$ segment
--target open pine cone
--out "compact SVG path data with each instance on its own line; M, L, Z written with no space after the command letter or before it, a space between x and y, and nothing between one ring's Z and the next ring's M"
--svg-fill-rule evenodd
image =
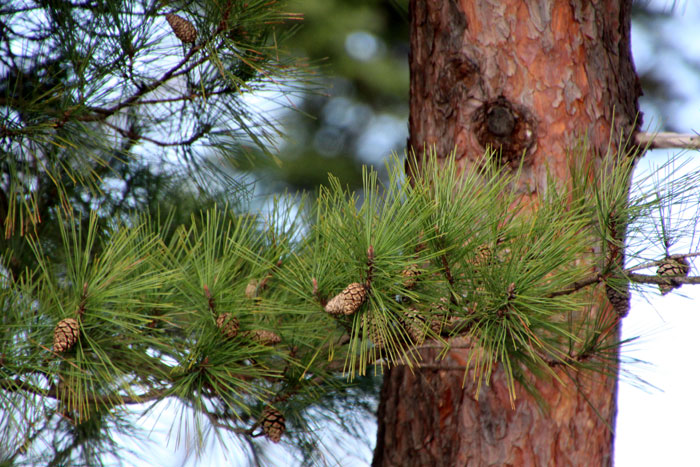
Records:
M685 258L675 258L677 259L667 258L660 264L657 270L657 275L662 278L667 277L667 281L663 284L659 284L659 288L662 295L665 295L674 289L679 288L682 284L679 282L674 280L673 277L683 277L687 276L690 270L690 266Z
M280 441L282 436L286 431L285 419L282 413L272 407L268 406L263 411L260 422L264 433L267 438L276 443Z
M367 290L364 284L358 283L351 283L341 292L330 300L325 307L325 311L330 314L335 316L342 315L350 315L356 312L366 299L367 295Z
M73 318L65 318L57 323L54 329L53 344L53 352L64 352L71 349L77 341L79 336L80 328L78 321Z
M412 264L405 268L401 273L404 288L409 290L415 287L420 276L420 271L417 264Z

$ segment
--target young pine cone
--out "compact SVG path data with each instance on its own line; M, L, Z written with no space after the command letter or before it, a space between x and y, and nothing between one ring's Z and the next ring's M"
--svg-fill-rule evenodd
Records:
M78 321L73 318L65 318L57 323L54 329L53 344L53 352L64 352L71 349L77 341L79 336L80 328Z
M261 426L266 437L275 443L279 442L286 429L285 419L281 412L269 406L263 410L261 418Z
M193 24L189 21L175 14L166 14L166 19L178 39L179 39L184 43L194 43L197 36L197 32Z
M222 334L228 338L231 339L235 338L238 332L240 325L239 320L230 313L222 313L217 317L216 322L217 327L221 330Z
M358 283L351 283L341 292L330 300L325 307L325 311L330 314L335 316L344 315L350 315L356 312L365 301L367 297L367 290L364 284Z
M659 284L659 288L662 295L665 295L674 289L679 288L682 284L672 278L674 277L683 277L687 276L690 270L690 266L685 258L680 257L676 259L666 258L662 264L660 264L657 270L657 275L660 277L668 277L667 281L663 284Z

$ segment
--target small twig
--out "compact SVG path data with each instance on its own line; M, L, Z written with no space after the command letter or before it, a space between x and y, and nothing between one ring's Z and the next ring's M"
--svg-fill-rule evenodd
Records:
M566 288L559 291L553 292L546 295L546 298L553 298L559 296L567 295L575 292L586 287L602 281L605 277L599 273L593 275L579 281L574 282L572 285Z
M106 121L103 124L113 129L125 137L134 140L143 140L161 147L186 146L192 145L194 143L204 136L208 132L203 129L196 132L190 137L186 139L171 142L158 140L139 134L133 131L122 128Z
M84 315L87 299L87 295L88 285L86 281L83 285L83 291L82 289L81 299L77 311L76 309L76 314L78 318L82 317L83 313Z
M370 245L367 251L367 270L366 287L369 291L373 277L374 260L375 256L374 249L372 245Z
M451 365L429 364L415 364L414 367L421 369L439 371L458 371L465 372L465 366L455 365Z
M220 422L219 419L224 418L216 414L209 411L202 407L201 411L209 420L213 426L217 428L221 428L232 432L238 434L252 436L254 430L258 425L257 421L250 429L246 429L234 427L224 423Z
M206 283L203 287L205 295L205 298L207 298L209 307L212 312L215 313L215 303L211 293Z
M696 134L685 134L669 132L651 133L640 132L635 134L635 140L638 145L651 149L679 148L690 149L700 149L700 136Z
M441 254L441 259L445 275L446 278L451 286L454 286L454 279L448 262L447 257L444 253L442 256Z
M92 121L101 121L124 108L132 105L145 95L155 90L171 79L179 76L190 71L205 61L207 57L203 57L184 68L182 68L202 46L192 47L182 60L173 67L167 71L159 78L155 81L147 85L142 86L139 90L128 98L107 109L101 108L88 108L94 113L78 117L78 120L87 122Z

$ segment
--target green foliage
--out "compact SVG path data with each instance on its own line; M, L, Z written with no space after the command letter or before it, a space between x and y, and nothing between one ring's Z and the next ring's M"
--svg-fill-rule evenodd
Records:
M249 215L214 206L192 217L190 223L164 228L146 215L103 227L94 211L85 225L72 214L58 214L61 244L51 256L62 260L52 264L40 237L28 237L37 265L3 287L2 381L3 437L29 443L38 436L37 420L64 420L52 428L77 442L75 428L88 429L90 442L107 443L124 405L179 400L185 421L192 417L201 438L213 427L251 441L261 434L259 417L270 404L288 419L295 445L310 457L320 443L313 433L313 413L335 407L340 396L360 402L370 369L379 374L386 366L407 365L420 372L423 346L443 349L466 345L471 349L464 371L486 385L495 366L505 367L511 390L517 382L531 388L523 370L559 378L556 368L610 371L609 352L619 345L614 338L619 316L611 311L589 313L596 286L610 279L629 281L624 270L609 265L603 245L616 239L609 234L610 218L626 220L629 229L661 205L682 201L692 185L677 185L666 198L640 191L626 202L616 195L628 184L634 158L619 158L611 152L596 183L589 183L588 173L572 164L572 183L564 187L550 179L544 196L514 209L519 195L513 188L520 174L499 167L489 155L470 169L458 169L453 160L427 157L410 172L422 174L407 181L397 157L388 165L389 182L383 187L374 171L366 170L361 197L332 180L312 205L297 197L275 201L267 215ZM58 321L70 317L79 319L79 340L66 352L52 351L52 336ZM326 313L328 301L355 282L367 297L339 317ZM280 342L259 340L258 331L274 332ZM227 334L225 325L235 317L237 333ZM694 184L699 174L690 174L685 180Z
M311 188L326 180L325 169L310 177L305 169L330 155L302 138L290 151L294 166L266 156L277 141L273 115L251 108L250 92L256 99L275 88L296 107L294 91L309 83L277 46L294 28L281 24L299 19L269 0L177 2L122 0L91 2L25 2L0 6L3 26L0 75L0 248L0 461L5 465L99 465L121 456L115 437L139 435L133 416L176 403L184 426L192 425L200 450L208 434L230 434L255 457L264 454L261 417L270 406L284 414L288 431L283 438L307 464L322 462L318 420L326 419L355 434L359 428L343 415L359 408L370 414L382 369L405 364L415 371L438 362L423 362L424 349L437 348L443 355L460 345L471 349L463 374L476 378L482 391L496 365L505 367L511 389L520 383L533 390L526 369L542 377L562 377L555 369L612 371L618 314L590 312L601 284L626 293L634 272L659 263L638 239L651 223L662 226L653 238L668 257L676 239L696 225L676 222L674 215L696 202L697 172L672 185L655 172L627 199L635 154L622 147L611 150L598 167L577 167L574 153L570 187L549 180L541 198L523 204L514 188L520 174L501 168L490 153L471 169L460 168L452 159L428 155L406 175L397 157L380 173L335 157L327 167L335 173L313 198L286 196L268 202L268 212L245 212L246 187L232 177L224 161L237 168L280 167L292 185ZM357 141L369 128L351 116L406 112L405 21L386 2L304 1L308 21L293 43L317 61L327 56L342 57L331 66L347 80L336 80L335 117L309 123L305 135L351 133L339 146L338 154L359 153ZM380 52L364 61L352 56L345 41L359 33L372 35ZM198 31L194 44L181 44L164 18L177 13ZM66 319L78 322L77 340L58 352L55 331ZM329 304L352 286L353 296L338 315L328 314ZM327 104L316 94L298 106L311 114ZM627 242L632 268L626 268L620 252Z
M244 146L257 146L268 152L278 134L270 118L252 108L246 97L253 92L274 87L291 94L304 81L303 69L276 47L291 31L285 24L300 19L274 2L255 0L244 3L231 1L161 2L146 0L116 0L93 2L34 2L28 0L1 6L3 29L0 77L0 213L3 250L13 249L10 267L15 274L32 260L19 236L32 232L60 243L60 233L54 229L58 207L78 209L82 223L97 205L102 219L118 218L135 209L155 209L162 202L172 202L186 219L194 206L237 185L223 171L212 169L211 157L232 157ZM174 12L198 31L194 44L182 44L164 17ZM236 189L226 200L235 203L242 190ZM174 161L188 164L184 175ZM199 200L194 204L187 196L197 193Z

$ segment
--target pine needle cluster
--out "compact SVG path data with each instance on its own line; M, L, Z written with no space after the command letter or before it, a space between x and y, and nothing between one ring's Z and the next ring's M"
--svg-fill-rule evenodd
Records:
M185 411L194 411L201 436L211 427L227 430L247 440L262 436L276 442L292 436L300 446L316 443L308 416L331 399L363 385L364 375L380 374L385 367L407 365L417 372L426 363L439 366L441 359L425 363L423 349L438 349L442 356L454 346L470 348L463 374L478 381L479 391L487 391L491 372L498 366L505 368L513 398L515 384L532 385L523 375L525 368L543 377L562 377L554 369L614 371L613 351L619 346L616 331L622 317L612 305L599 311L591 308L604 287L627 287L631 282L664 283L657 275L635 277L610 252L635 233L637 223L659 208L659 198L639 191L629 199L622 195L630 182L633 158L609 154L594 184L584 168L572 166L571 186L563 187L552 181L537 199L518 204L517 173L500 167L487 153L481 164L460 172L453 160L428 156L411 171L422 176L407 179L397 157L389 165L390 181L382 186L375 171L366 170L363 192L351 193L333 179L312 204L302 197L277 200L269 216L244 214L216 205L174 228L143 215L103 228L95 211L85 224L69 212L58 214L61 244L44 244L38 236L26 237L38 265L3 283L2 379L3 439L30 440L37 436L39 420L60 417L68 427L81 427L100 440L125 405L177 400ZM688 175L664 201L668 203L687 202L699 174ZM674 278L678 285L691 280L689 267ZM67 337L56 347L58 331ZM664 258L649 258L651 268ZM638 262L641 253L631 250Z

